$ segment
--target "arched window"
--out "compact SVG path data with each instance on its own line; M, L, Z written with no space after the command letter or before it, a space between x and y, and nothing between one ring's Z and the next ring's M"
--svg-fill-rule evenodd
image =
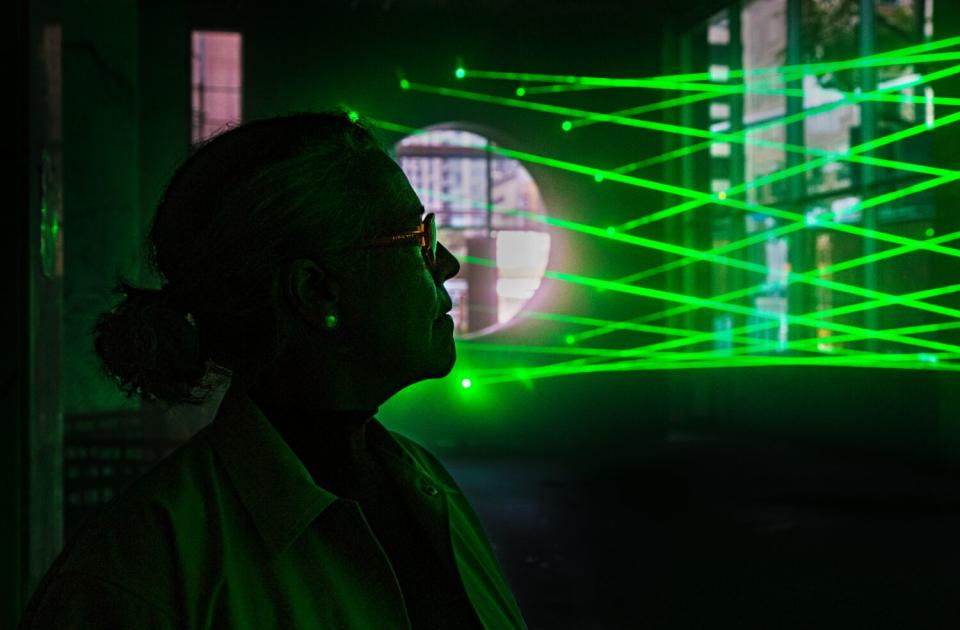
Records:
M395 147L396 158L428 211L436 214L439 240L461 261L467 261L459 275L445 283L454 303L452 314L458 335L465 338L489 333L505 325L517 315L539 287L548 262L550 241L542 223L529 215L545 215L544 204L538 187L525 167L517 160L501 156L489 150L495 143L484 135L458 127L438 125L402 139ZM481 258L490 263L468 262Z

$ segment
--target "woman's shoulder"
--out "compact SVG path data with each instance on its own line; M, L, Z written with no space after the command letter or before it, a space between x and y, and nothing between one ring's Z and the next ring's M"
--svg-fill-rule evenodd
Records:
M212 452L202 429L124 488L109 502L96 508L84 518L50 569L49 573L78 573L97 577L126 585L134 590L153 590L156 582L174 574L180 538L193 527L202 526L211 503L209 499L217 490L219 483Z

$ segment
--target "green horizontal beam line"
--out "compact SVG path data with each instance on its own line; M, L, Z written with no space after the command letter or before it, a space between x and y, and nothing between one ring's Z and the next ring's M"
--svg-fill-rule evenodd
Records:
M603 86L599 86L582 84L570 84L562 83L564 84L535 86L523 85L517 87L519 97L523 95L518 91L522 89L525 95L564 93L579 91L586 91L590 90L607 89Z
M624 234L610 233L605 229L574 221L552 217L527 211L513 209L513 211L500 211L506 214L522 216L528 219L580 233L665 252L744 270L767 275L770 269L765 265L701 251L652 239ZM960 319L960 310L934 305L852 285L824 279L811 274L787 273L787 279L791 282L799 282L821 287L836 291L879 300L885 304L896 304Z
M747 78L768 75L791 74L822 74L847 69L888 65L902 65L916 63L921 58L927 62L949 60L954 58L941 59L926 57L926 53L960 44L959 36L859 58L833 62L824 62L749 69L728 70L725 76L729 79ZM712 80L716 77L708 72L690 73L631 79L538 73L527 73L474 70L463 68L461 78L484 79L579 85L590 85L606 87L658 87L659 85L690 81Z
M773 148L806 155L812 154L833 160L842 160L870 164L877 166L931 174L943 174L944 170L898 161L857 155L871 149L923 131L915 128L927 128L927 125L917 125L909 134L901 136L890 135L877 140L877 145L864 144L859 151L837 152L772 141L750 136L750 134L767 128L780 126L836 108L840 106L865 100L867 93L855 95L850 100L838 100L795 114L772 120L732 134L708 131L664 123L639 120L614 114L602 114L553 105L544 104L423 84L406 82L407 88L449 96L552 113L562 113L630 126L711 139ZM960 72L960 64L917 79L912 84L926 83ZM630 221L619 229L628 229L656 219L640 218L635 225ZM799 173L818 166L824 162L811 163L797 167ZM674 154L678 156L692 151L687 149L678 151ZM902 86L884 88L884 90L902 89ZM701 143L698 150L707 143Z
M577 232L678 253L688 249L637 237L610 235L604 230L576 222L553 218L514 208L495 208L494 212L511 216L518 216ZM906 296L888 296L872 301L826 311L819 311L809 315L816 318L847 313L894 304L909 304L928 297L933 297L956 291L957 285L924 291ZM787 274L788 284L806 277L813 278L819 275L825 275L841 268L846 269L919 249L915 244L885 251L802 273ZM594 330L573 337L575 341L639 325L635 330L690 336L698 334L682 329L671 329L664 327L658 330L643 327L643 322L632 323L608 322L601 320L592 320L592 324L596 326ZM763 291L765 283L712 298L718 301L727 301ZM657 319L699 308L689 305L645 317ZM931 239L929 241L944 242L960 238L960 231ZM452 200L453 195L434 195L433 190L417 189L418 194L426 194L427 198L437 197ZM957 310L934 306L933 311L955 317L960 314ZM748 338L738 340L742 342L755 342L756 340ZM704 256L704 252L690 251L696 256ZM467 205L481 206L480 202L467 202ZM756 265L765 273L768 268Z
M926 249L948 253L952 255L960 255L957 250L929 244L911 239L889 235L872 230L866 230L822 220L819 225L832 226L839 230L904 244L916 244L918 249ZM593 168L522 152L495 147L488 147L488 149L503 155L526 161L538 162L578 172L593 174L601 171ZM713 198L711 195L668 185L619 174L611 174L611 179L634 183L641 182L648 187L671 193L689 196L694 195L703 198ZM745 204L728 199L717 202L726 205L765 212L771 214L778 213L794 220L801 219L800 215L753 204ZM382 121L371 120L371 124L382 126ZM596 285L601 287L608 286L618 286L614 283ZM920 345L924 345L932 342L923 341ZM394 129L402 127L398 125L392 125ZM701 304L708 305L709 301L705 301ZM730 306L727 308L747 308ZM697 302L685 302L693 305ZM405 130L412 129L406 126ZM608 281L596 281L602 283Z
M774 365L785 362L814 362L814 364L861 363L873 366L878 363L886 362L920 361L924 363L935 363L960 359L960 353L890 353L882 354L866 352L845 355L825 352L813 357L775 357L759 356L731 357L728 351L714 351L671 353L645 353L637 351L591 348L575 349L557 346L517 345L458 341L459 348L506 354L581 354L604 360L642 356L646 356L645 364L667 361L682 363L698 363L705 360L722 360L730 366L739 366L747 364ZM500 374L512 374L518 369L549 372L576 373L583 371L583 367L601 365L617 365L612 363L571 365L567 363L532 366L525 365L520 368L516 366L485 368L472 372L471 379L475 376L482 378Z
M801 275L825 275L839 271L857 267L883 259L905 254L918 249L915 245L906 245L869 255L859 257L825 267L802 272ZM643 324L696 310L700 308L686 305L668 309L636 318L630 321L637 324ZM762 292L766 284L758 284L753 286L729 292L712 298L718 301L728 301L750 296ZM612 331L606 331L601 326L593 330L575 335L575 341L602 335ZM715 249L722 250L741 247L746 240L767 240L764 232L748 239L744 239ZM955 232L928 239L928 243L948 242L960 238L960 232ZM803 227L796 224L792 224L774 231L775 238L789 231L794 231ZM765 237L761 239L754 239L758 236Z
M619 292L658 300L699 305L717 310L744 315L769 319L782 320L798 325L816 328L824 328L844 332L862 334L885 340L950 352L960 352L960 346L890 334L835 322L818 320L807 316L783 315L763 311L747 307L655 289L639 287L570 273L546 270L543 277L596 288L600 287ZM467 255L462 258L465 263L492 267L496 266L495 261ZM688 345L694 337L653 345L662 346L666 343L675 343L679 345ZM732 333L736 334L742 331L734 329Z
M918 192L931 189L960 179L956 176L945 176L879 195L856 203L843 211L846 214L884 204ZM795 221L788 225L762 231L754 235L708 250L708 254L722 254L737 250L773 238L777 238L809 227L806 221ZM698 259L689 257L663 264L656 267L615 279L620 282L633 282L698 262ZM889 252L906 253L921 248L912 243L905 246L876 254L873 258L855 259L862 262L833 270L837 271L884 259L896 255ZM932 245L954 239L941 237L919 241ZM828 273L821 270L820 275Z
M892 160L884 160L882 165L877 163L878 158L855 155L848 152L837 152L771 141L751 136L748 134L773 126L781 126L847 104L865 100L863 93L851 101L839 100L735 133L716 132L677 125L643 120L567 107L538 103L513 98L496 96L451 88L408 82L408 88L423 92L493 104L509 106L548 113L561 114L645 129L728 142L773 148L793 152L823 156L838 160L849 160L891 168L895 167L910 171L925 167ZM960 72L960 64L916 79L910 84L919 84L937 80ZM865 143L861 153L876 147ZM889 91L893 89L903 89L904 85L895 88L889 87L877 91Z
M872 300L855 304L809 313L805 316L816 318L836 316L890 305L884 300ZM701 307L682 306L639 317L629 321L636 324L644 324L664 318L689 312ZM764 289L764 284L735 290L712 298L714 301L725 302L759 293ZM947 285L948 286L920 291L900 296L911 299L925 299L955 292L960 285ZM574 342L607 334L614 331L600 327L592 330L576 334L571 336ZM752 328L745 332L752 332L770 327L764 324L757 328ZM802 275L821 273L819 269L806 272ZM957 238L956 233L950 238Z
M489 385L508 382L525 381L556 376L577 375L591 373L630 371L737 368L754 367L787 366L808 366L829 367L836 366L878 369L911 369L945 371L960 371L960 365L936 361L932 362L925 359L925 355L905 355L901 358L894 358L889 355L877 355L884 357L882 360L870 361L857 357L855 361L842 357L831 358L801 357L766 358L760 362L743 358L731 360L711 360L696 362L644 360L634 361L624 361L612 364L590 365L573 369L526 367L513 369L511 374L502 376L483 376L482 372L475 378L471 376L474 385Z
M708 72L689 73L684 75L674 75L661 78L615 78L561 75L534 73L489 71L463 69L463 79L488 79L527 82L566 84L574 86L590 86L600 88L634 88L665 89L683 91L714 91L721 92L725 82L731 79L743 79L744 70L726 70L721 78ZM821 74L847 69L955 61L960 60L960 52L949 52L904 56L885 57L819 64L809 64L807 68L802 69L785 66L766 69L768 74L794 75L813 74ZM715 83L700 83L700 81L715 81Z
M806 222L806 217L797 213L785 211L763 205L744 202L729 198L721 199L716 195L691 190L677 186L652 181L636 177L602 170L561 160L495 146L483 145L476 148L519 160L535 163L584 174L606 176L611 180L669 193L742 209L796 222ZM816 225L856 235L904 245L916 245L918 249L923 249L948 255L960 257L960 250L945 247L874 230L861 228L818 218ZM386 128L382 121L369 118L369 123ZM924 185L934 185L926 182L917 185L917 191ZM393 130L403 126L392 124ZM863 203L870 203L878 198ZM956 115L960 119L960 111ZM890 193L891 197L897 193Z
M495 208L496 213L519 217L571 231L684 256L688 259L704 260L766 275L770 271L767 266L718 255L647 238L614 233L583 223L549 216L515 208ZM875 298L880 306L896 304L960 319L960 310L926 303L919 301L820 278L825 272L819 269L814 273L787 273L788 283L801 282L863 297ZM873 198L871 205L877 205L897 196L909 194L909 188ZM863 264L889 256L886 251L861 258ZM918 249L917 244L903 247L907 250ZM933 240L951 240L950 234ZM480 202L467 202L467 205L480 206ZM433 196L432 191L417 191L428 193L428 197Z
M710 252L705 252L652 239L630 235L611 233L607 230L579 222L549 216L515 208L498 208L496 212L510 216L518 216L534 221L571 231L683 256L687 259L706 260L715 263L767 275L770 269L764 265L727 257ZM816 273L788 273L786 277L789 283L800 282L862 297L874 298L880 302L879 306L895 304L949 316L960 319L960 310L926 303L835 281L825 280L819 277L825 273L818 269ZM894 193L875 198L872 205L886 202ZM865 263L885 257L881 253L863 257ZM908 194L907 190L896 191L896 195ZM479 202L468 202L467 205L480 206ZM915 249L915 244L909 247Z
M819 155L828 161L839 159L887 168L937 175L947 174L950 170L867 156L861 156L857 154L882 146L864 143L845 152L835 152L802 146L750 138L749 135L769 128L781 126L843 106L865 100L855 94L850 100L845 99L831 102L794 114L781 116L728 135L732 138L743 138L743 143L782 149L788 152ZM662 155L613 169L617 172L628 172L644 166L691 154L709 147L715 141L710 140L688 147L683 147ZM620 230L627 230L668 217L699 206L692 204L687 205L681 204L654 214L629 221L616 228ZM908 136L898 135L907 132L912 136L954 121L949 115L946 123L939 119L931 126L924 123L878 138L874 142L892 143ZM777 181L820 165L825 162L815 160L797 166L784 175L780 171L767 175L771 178L762 182ZM925 83L931 80L931 74L917 83ZM750 188L761 184L755 179Z
M657 102L634 107L613 112L612 115L628 117L646 113L694 103L717 98L723 95L717 95L710 93L702 93L673 98ZM579 118L570 122L570 129L587 126L598 122L589 119Z
M713 341L723 335L737 335L748 334L775 326L780 323L780 316L772 316L768 318L776 321L771 324L763 322L741 326L721 333L705 333L699 337L690 336L680 340L666 341L642 347L648 350L660 350ZM883 306L882 300L874 300L856 304L818 311L798 316L788 316L784 318L789 322L792 317L798 317L808 322L811 327L831 329L833 322L829 325L821 319ZM956 346L928 340L923 340L894 333L885 333L862 328L850 333L862 335L864 339L881 339L949 352L955 352ZM934 295L941 295L960 291L960 285L950 285L948 286L914 292L902 297L921 298L928 298Z
M655 156L620 166L612 169L613 172L622 173L627 173L639 170L652 165L669 161L673 159L694 153L707 148L714 142L711 139L703 142L694 144L687 147L683 147Z
M659 351L701 343L708 343L768 329L779 325L781 316L771 314L767 317L773 321L747 325L725 331L707 332L677 340L661 342L638 347L650 352ZM816 320L813 316L825 317L862 310L876 306L876 302L865 302L860 304L813 312L804 316ZM892 335L909 338L894 331L873 331L861 328L861 332L852 333L863 339L872 338L883 338ZM917 292L906 295L917 298L927 297L934 292L940 292L947 293L960 290L960 284L951 286ZM584 359L578 359L567 362L556 364L573 366L586 363ZM954 352L949 345L945 347L938 347L934 349L950 352ZM787 348L801 340L789 341L785 344ZM927 343L914 344L928 348ZM873 333L877 332L883 333L878 337Z
M946 322L948 323L914 325L885 330L896 334L911 335L939 332L960 328L960 322ZM829 335L825 337L796 340L794 349L805 349L806 347L821 344L836 344L854 342L863 340L863 337L856 335Z
M737 86L725 86L725 90L711 90L707 93L691 95L669 99L646 105L615 111L610 115L623 116L630 116L730 95L748 95L752 94L782 96L789 98L804 98L808 92L802 88L768 88ZM834 94L841 98L790 116L808 117L836 107L863 102L887 102L903 104L914 104L944 106L960 106L960 98L952 97L897 94L877 91L862 93L834 90ZM605 122L588 118L579 118L570 122L567 130ZM744 132L753 132L769 127L772 123L765 122L753 125L745 125ZM892 85L881 89L892 91L912 87L916 84L906 86ZM795 119L786 122L777 124L788 124ZM816 108L827 108L822 111Z
M854 268L882 260L916 251L921 248L914 244L909 244L837 263L832 264L823 268L818 268L799 274L806 276L821 276ZM741 248L752 243L761 242L770 238L777 238L806 227L795 223L790 225L759 233L750 237L715 248L711 252L723 252ZM763 289L764 285L760 284L755 286L737 290L714 298L719 300L736 299L754 294ZM645 317L643 321L651 321L676 315L693 310L685 307L678 308ZM929 244L937 244L951 241L960 238L960 232L953 232L925 240ZM618 282L635 281L635 274L626 278L617 279ZM679 267L686 259L676 262Z
M618 329L650 334L685 337L700 335L702 331L655 325L636 324L599 318L556 313L552 313L522 309L515 317L543 320L592 327L607 326ZM489 312L495 312L496 308L490 308ZM485 310L481 307L476 307L480 310ZM750 339L751 344L756 340Z
M772 81L786 82L793 78L800 78L807 74L817 74L815 64L801 64L789 66L782 66L744 70L740 69L728 71L728 78L740 78L767 77L767 81L760 81L761 84ZM944 40L922 44L876 54L860 59L833 63L855 63L863 59L901 55L910 55L916 53L945 48L953 45L960 44L960 38L950 38ZM601 89L597 86L578 84L562 83L557 85L537 87L524 86L525 93L529 95L541 92L554 92L568 90ZM710 80L714 78L709 72L705 73L698 73L677 74L648 78L672 81L689 81ZM584 125L594 124L594 121L574 121L571 128ZM625 112L618 112L622 115L631 115ZM951 104L946 102L933 104Z
M607 326L623 330L653 334L686 337L702 335L704 331L680 329L672 327L636 324L629 322L621 322L598 318L555 313L549 313L524 309L517 313L516 317L558 322L593 327ZM732 336L725 337L728 341L750 345L750 349L773 350L778 350L782 347L778 342L756 338ZM838 353L863 354L863 352L846 349L836 349L829 352L830 356ZM887 331L904 334L908 334L908 329ZM926 332L928 327L920 327L918 332ZM685 352L676 354L685 356L692 353ZM540 346L522 346L523 348L538 347ZM490 307L490 311L496 310ZM959 321L956 327L960 327ZM810 340L800 340L805 342Z
M501 344L463 340L457 340L458 348L503 353L541 354L550 355L577 355L601 358L618 358L644 356L653 356L675 360L692 360L696 359L721 358L729 355L719 351L714 351L671 353L652 353L637 349L627 349L623 350L600 348L536 345L508 344ZM766 340L758 340L764 348L767 344Z

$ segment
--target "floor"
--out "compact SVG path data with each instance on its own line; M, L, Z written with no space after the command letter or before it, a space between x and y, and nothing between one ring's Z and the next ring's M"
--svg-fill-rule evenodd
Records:
M910 628L956 628L960 626L960 489L956 475L874 456L776 442L768 439L697 434L678 434L640 449L630 463L611 463L600 453L540 461L441 457L481 516L531 630L630 628Z

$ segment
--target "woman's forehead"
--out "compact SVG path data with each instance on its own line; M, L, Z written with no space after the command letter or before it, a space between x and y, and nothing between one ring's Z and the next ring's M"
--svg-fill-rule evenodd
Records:
M402 221L408 225L418 224L424 211L423 205L416 193L411 186L404 172L397 166L390 178L390 190L392 201L389 205L395 219Z

